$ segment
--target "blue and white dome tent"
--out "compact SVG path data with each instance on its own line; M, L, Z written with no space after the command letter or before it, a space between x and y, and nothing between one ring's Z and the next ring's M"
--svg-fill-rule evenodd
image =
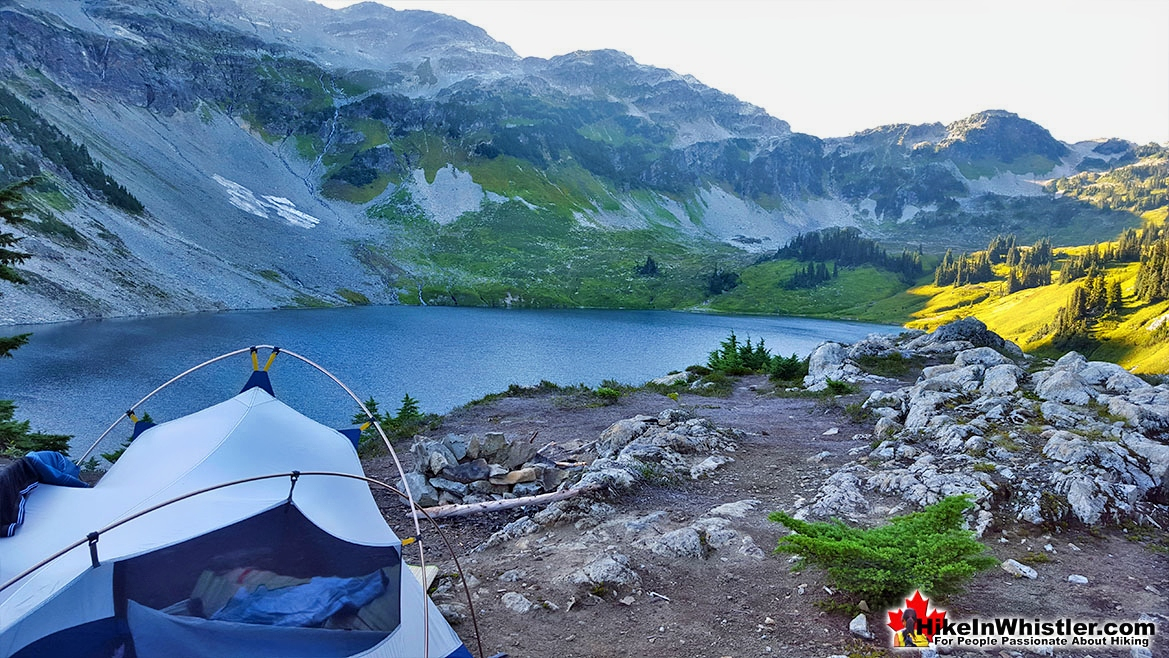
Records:
M432 603L402 558L402 542L386 523L369 489L374 480L364 477L354 438L310 419L273 397L267 371L279 349L260 345L273 351L262 370L253 347L237 350L198 365L155 390L122 417L135 418L134 410L165 386L210 363L251 351L254 372L241 394L208 408L159 425L137 422L134 442L92 489L42 485L27 499L25 523L13 537L0 539L0 655L21 658L110 658L345 657L471 658L471 654ZM298 354L283 350L335 380L361 406L361 400L325 369Z

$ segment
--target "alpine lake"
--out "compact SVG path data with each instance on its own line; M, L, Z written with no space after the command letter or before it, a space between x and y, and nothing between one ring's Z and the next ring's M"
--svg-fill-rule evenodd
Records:
M721 315L660 311L598 310L515 310L447 307L369 306L325 309L247 311L85 321L0 328L0 335L32 332L29 343L0 365L0 399L13 399L18 406L17 419L31 419L34 431L73 435L73 456L79 456L101 433L143 397L178 374L222 354L256 345L273 345L308 358L333 374L363 400L375 397L382 411L395 412L405 394L417 399L423 412L442 413L515 384L530 386L545 380L561 385L599 386L605 379L635 386L693 364L706 364L709 353L734 331L740 340L764 341L771 354L807 356L822 340L853 342L871 333L898 333L899 327L853 322L790 317ZM133 411L160 423L214 404L237 394L252 372L252 361L247 352L212 363L175 382ZM328 377L287 353L274 359L269 371L275 395L311 418L338 428L351 427L358 405ZM98 451L119 445L130 433L126 422L109 435ZM260 368L267 362L270 349L258 350Z

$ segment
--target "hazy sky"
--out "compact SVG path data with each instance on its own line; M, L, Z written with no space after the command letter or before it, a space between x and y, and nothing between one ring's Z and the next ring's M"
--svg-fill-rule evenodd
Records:
M1069 141L1116 136L1139 142L1169 142L1169 0L963 0L377 0L398 9L424 9L448 14L475 24L523 56L549 57L577 50L609 48L625 51L639 62L693 75L704 83L762 107L797 130L823 137L839 136L886 123L950 122L983 109L1005 109L1042 124L1058 139ZM352 0L316 0L332 7L354 4Z

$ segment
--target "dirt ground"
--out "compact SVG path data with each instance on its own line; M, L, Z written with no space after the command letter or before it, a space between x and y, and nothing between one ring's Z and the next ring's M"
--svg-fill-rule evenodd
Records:
M866 642L849 635L847 614L825 612L817 603L842 598L828 593L824 574L815 569L792 574L788 556L771 553L784 529L766 518L771 510L791 511L798 497L809 498L832 470L850 459L847 450L870 443L871 422L851 423L842 405L863 399L863 392L829 405L819 399L774 397L765 378L743 378L728 399L682 395L681 404L696 415L746 433L729 463L707 479L649 483L618 499L607 501L615 510L612 520L592 528L563 524L480 552L471 551L495 531L533 509L442 520L441 526L469 579L484 658L501 653L517 658L617 656L706 657L881 655L890 642L882 610L867 616L876 639ZM1016 579L997 567L979 574L964 593L938 604L954 618L1013 616L1134 621L1143 613L1158 616L1169 632L1169 564L1164 534L1127 534L1119 530L1066 530L1054 534L1026 524L991 528L983 540L998 560L1041 554L1037 580ZM655 393L637 392L606 408L575 405L556 395L503 399L454 412L432 436L502 431L508 435L573 446L592 441L613 422L640 414L655 414L680 404ZM723 549L711 551L705 560L666 558L652 552L625 530L661 510L647 531L663 533L700 518L717 505L744 500L759 501L747 515L731 519L736 532L750 536L765 553L761 560ZM616 553L627 556L641 583L614 591L588 592L564 578L587 561ZM455 564L432 529L423 531L428 560L444 574L455 574ZM467 604L453 577L440 579L435 601ZM399 503L385 499L387 518L404 537L414 534ZM502 605L501 596L516 591L538 605L532 612L516 613ZM454 626L474 654L481 655L470 619ZM1057 656L1129 656L1129 649L1055 652ZM369 460L369 472L392 480L388 458ZM1153 645L1153 655L1169 655L1169 639ZM1068 583L1070 573L1088 577L1088 586Z

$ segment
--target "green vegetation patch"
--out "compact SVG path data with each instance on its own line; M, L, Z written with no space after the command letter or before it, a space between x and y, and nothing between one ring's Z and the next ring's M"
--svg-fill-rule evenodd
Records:
M409 264L410 276L398 282L405 287L421 286L423 299L427 304L542 307L684 308L700 304L708 297L707 286L712 273L729 265L740 266L750 256L727 245L688 239L666 229L616 230L582 226L572 216L514 201L499 203L485 202L479 211L466 213L445 227L431 221L405 191L399 190L385 203L369 210L370 215L386 220L391 238L379 248L394 262ZM657 269L655 276L640 275L648 258L652 257Z
M918 512L892 518L888 524L868 529L855 528L838 521L812 523L799 520L783 512L773 512L768 518L789 528L794 533L780 539L775 552L799 555L798 569L809 563L823 568L835 586L876 609L896 603L916 589L926 593L930 598L957 593L974 574L998 563L974 537L971 531L963 529L963 513L973 505L968 497L949 497Z

